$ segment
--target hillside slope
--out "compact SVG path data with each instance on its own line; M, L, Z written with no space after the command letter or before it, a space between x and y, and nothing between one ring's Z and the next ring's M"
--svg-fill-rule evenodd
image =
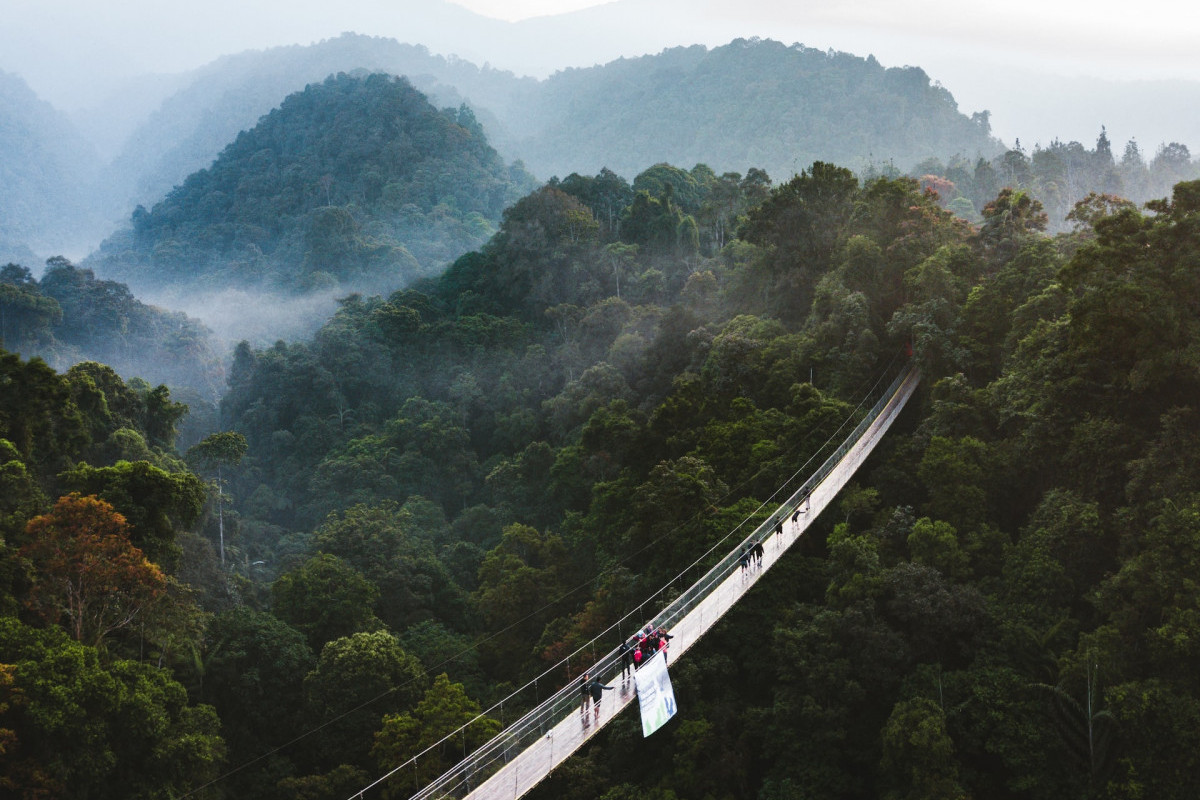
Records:
M497 97L500 103L524 82L509 73L478 67L465 61L432 55L426 48L379 37L347 34L306 46L297 45L245 52L221 58L187 76L184 88L168 97L157 111L136 128L108 169L109 205L126 213L136 204L153 204L195 171L208 167L221 150L243 130L248 130L289 95L331 75L362 69L405 76L439 106L461 105L460 91Z
M86 199L99 171L99 158L95 151L80 135L68 118L43 101L17 76L0 72L0 234L0 251L16 252L25 247L40 250L52 246L60 247L79 241L86 231L95 227L95 219L87 210Z
M541 82L456 59L430 55L426 49L385 38L346 34L317 44L243 53L212 62L136 131L110 170L115 203L154 202L193 171L206 167L224 145L290 93L336 72L364 69L402 75L442 106L469 104L495 146L507 160L521 159L538 178L595 173L606 166L621 174L635 174L656 163L708 164L719 172L757 167L784 178L816 159L858 166L891 162L904 171L928 157L996 155L1003 147L989 136L986 115L968 117L959 113L953 97L918 68L885 69L872 59L759 40L741 40L711 50L698 45L584 69L565 70Z
M488 143L469 110L438 111L405 80L378 74L338 75L295 94L227 147L209 169L196 172L149 211L139 207L132 216L132 228L108 239L88 263L100 273L144 286L258 287L296 289L391 287L428 272L486 240L504 208L528 187L528 177L518 168L508 169Z
M759 167L783 179L818 159L857 168L891 162L902 171L931 156L961 154L970 158L998 153L1003 146L990 136L986 111L969 117L960 113L952 95L916 67L885 69L874 59L763 40L738 40L710 50L702 46L669 49L655 56L619 60L600 67L560 72L543 83L523 115L534 122L522 130L518 150L530 169L539 176L577 172L590 174L605 166L619 173L633 174L659 161L681 164L706 163L718 172Z

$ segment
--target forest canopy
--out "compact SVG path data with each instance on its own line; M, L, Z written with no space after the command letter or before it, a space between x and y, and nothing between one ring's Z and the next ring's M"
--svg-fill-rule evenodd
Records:
M97 363L59 374L41 362L3 354L0 404L1 568L0 713L6 780L71 797L153 797L155 784L205 797L320 798L349 796L548 668L563 685L577 676L559 660L662 592L663 585L756 510L849 419L867 386L902 352L923 369L922 388L888 438L806 537L686 659L671 665L681 713L651 740L624 716L533 793L538 797L857 797L1190 798L1196 764L1200 693L1193 667L1200 599L1192 585L1200 510L1198 460L1199 346L1200 182L1184 182L1142 208L1094 195L1072 209L1074 230L1050 236L1045 206L1022 188L1000 187L973 225L949 211L913 177L860 178L842 166L817 161L787 180L659 164L629 180L609 171L554 180L505 208L494 236L439 275L386 294L351 294L310 340L236 348L215 434L196 454L235 440L237 455L196 475L174 448L184 409L166 388L121 379ZM89 604L55 599L55 582L100 551L118 566L124 614L85 616ZM510 705L413 770L428 779L522 710Z
M506 167L488 143L469 108L437 110L404 79L378 74L342 74L293 94L227 146L209 168L197 171L150 210L140 207L131 216L131 229L109 238L86 265L139 286L252 287L302 291L393 286L436 271L442 264L488 239L502 210L529 188L531 180L518 165Z

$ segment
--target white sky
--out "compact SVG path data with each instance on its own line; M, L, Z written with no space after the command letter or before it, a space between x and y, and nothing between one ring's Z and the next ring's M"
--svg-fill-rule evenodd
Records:
M513 22L534 17L566 13L604 4L607 0L451 0L456 4L482 15Z
M1187 138L1200 151L1200 108L1151 105L1143 112L1076 114L1077 128L1055 109L1083 99L1066 78L1090 78L1124 81L1174 79L1200 82L1200 0L1007 0L993 3L976 0L608 0L447 0L299 0L114 0L0 0L0 70L18 73L44 98L66 110L91 108L121 80L146 73L178 73L204 65L223 55L286 44L306 44L348 31L425 44L433 51L540 77L567 66L585 66L687 44L724 45L734 38L753 36L876 57L885 66L917 65L951 91L965 113L990 108L997 134L1026 141L1054 135L1087 141L1106 123L1114 142L1135 134L1152 146L1162 137ZM503 21L482 40L466 16L469 11ZM544 24L544 16L582 12L570 33ZM610 4L604 15L585 9ZM1163 118L1151 127L1150 115Z
M693 0L694 18L679 20L680 30L694 29L704 21L742 29L756 28L759 36L788 40L789 34L831 27L855 28L861 32L890 33L955 41L964 46L1023 52L1031 58L1061 65L1064 70L1110 77L1173 77L1200 80L1200 3L1195 0L1086 0L1008 0L990 3L973 0L815 0L792 2L778 0ZM481 15L511 21L568 12L605 4L613 0L450 0Z

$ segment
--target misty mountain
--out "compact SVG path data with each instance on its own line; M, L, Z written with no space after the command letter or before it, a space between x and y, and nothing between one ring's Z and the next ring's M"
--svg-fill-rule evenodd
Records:
M820 159L857 169L890 162L905 171L926 157L959 154L969 157L996 154L1003 146L991 137L986 111L969 117L960 113L952 95L915 67L885 69L877 60L770 41L740 40L711 50L701 46L670 49L654 56L619 60L600 67L563 71L546 80L522 117L530 121L517 147L525 163L539 176L576 172L590 174L606 166L619 173L635 173L659 161L681 164L706 163L718 172L758 167L781 179Z
M1195 148L1200 124L1186 99L1200 90L1193 73L1159 81L1133 64L1122 70L1123 56L1111 47L1095 50L1088 64L1069 65L1082 37L1054 38L1050 53L1043 45L1052 28L988 25L984 20L1007 16L999 7L972 12L948 7L925 25L904 14L904 4L830 4L810 9L756 1L736 8L713 0L616 0L574 12L552 14L511 22L485 17L444 0L346 0L333 10L316 0L266 0L253 4L214 0L190 5L144 2L83 6L65 20L54 4L20 4L7 10L0 32L0 68L19 73L45 98L75 114L88 108L88 134L104 153L111 152L115 133L127 129L132 114L148 110L126 95L115 112L106 98L138 76L178 75L232 53L320 41L353 30L426 46L432 53L454 54L468 61L543 79L560 69L588 67L698 42L711 47L757 36L861 55L873 54L884 66L917 65L952 92L965 112L990 109L993 131L1007 142L1046 143L1055 138L1084 141L1105 124L1116 142L1136 138L1149 153L1164 142L1186 142ZM165 97L162 80L155 86L141 79L141 98L157 106ZM354 66L339 65L323 75L307 76L273 99L260 113L308 82ZM971 16L976 25L945 25L950 19ZM1180 30L1160 28L1163 46ZM496 130L488 130L502 152Z
M225 57L197 72L186 88L174 95L136 131L112 167L109 184L122 202L152 203L192 172L207 166L225 144L294 91L334 73L361 68L404 76L441 106L469 103L496 148L509 160L520 158L541 179L578 172L591 175L605 166L632 175L658 162L706 163L720 171L760 167L783 178L816 159L860 166L892 160L903 170L928 157L992 155L1003 148L988 136L985 116L968 117L959 113L951 95L916 68L885 69L875 60L764 41L743 40L711 50L699 46L669 50L653 56L619 60L597 68L565 70L541 82L431 53L424 48L381 38L346 34L311 46L286 47Z
M68 117L37 97L21 78L0 71L0 251L17 255L32 251L43 251L88 241L89 234L95 236L98 220L89 210L87 199L99 171L100 161L95 149L82 137Z
M341 74L289 96L253 128L239 135L208 168L195 173L150 210L140 207L132 215L132 227L109 238L87 263L100 273L144 287L248 287L302 291L393 288L415 277L435 272L448 261L486 241L504 209L533 183L520 166L506 167L468 108L438 110L405 80L381 74Z
M289 46L225 56L183 78L183 88L172 94L133 131L108 169L109 205L125 215L137 204L153 204L192 173L208 167L224 147L281 103L283 98L333 74L361 69L403 76L441 107L461 105L465 96L494 98L498 105L507 105L514 91L534 82L456 59L431 55L428 49L383 38L347 34L308 46Z

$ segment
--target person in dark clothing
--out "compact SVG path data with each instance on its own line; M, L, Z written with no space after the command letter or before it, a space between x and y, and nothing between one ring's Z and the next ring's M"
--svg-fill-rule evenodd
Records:
M750 545L746 545L740 557L739 564L740 562L741 571L744 575L746 572L748 567L751 554L751 549Z
M622 640L618 649L621 660L621 672L623 680L631 671L631 649L627 641Z
M600 704L604 690L610 690L614 687L602 684L598 679L591 679L584 682L584 691L591 697L594 715L598 719L600 711ZM586 704L586 697L584 701Z
M585 673L582 677L579 690L581 706L580 707L581 714L585 714L590 695L589 686L590 681L589 674Z
M764 548L761 541L756 541L753 547L753 553L757 567L761 567L764 554Z

